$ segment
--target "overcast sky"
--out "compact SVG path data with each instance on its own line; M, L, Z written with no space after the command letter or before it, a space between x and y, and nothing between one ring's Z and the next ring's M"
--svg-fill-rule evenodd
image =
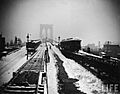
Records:
M15 38L13 37L16 36L20 37L24 42L26 39L26 34L29 33L31 34L31 38L34 39L38 39L40 36L40 24L53 24L54 39L58 37L59 36L61 36L61 38L78 37L82 40L82 44L85 45L89 43L93 43L98 44L98 41L101 41L101 43L105 43L103 42L110 40L108 41L120 42L119 40L120 32L120 0L0 0L0 32L6 37L6 41L8 41Z

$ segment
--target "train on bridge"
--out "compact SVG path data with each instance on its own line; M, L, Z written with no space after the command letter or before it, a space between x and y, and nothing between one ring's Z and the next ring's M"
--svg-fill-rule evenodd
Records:
M81 48L81 40L77 38L70 38L62 40L59 44L59 48L62 50L64 50L72 52L78 52Z
M41 43L41 41L39 40L32 40L28 42L26 42L26 49L28 53L34 53L38 47Z

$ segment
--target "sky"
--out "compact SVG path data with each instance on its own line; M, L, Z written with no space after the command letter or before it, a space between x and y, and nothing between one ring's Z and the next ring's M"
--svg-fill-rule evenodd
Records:
M89 43L95 43L97 46L99 41L103 43L106 41L111 41L116 43L120 43L120 37L119 39L120 31L120 0L0 0L0 31L6 39L6 41L10 41L12 39L16 36L22 39L22 41L26 41L26 37L27 33L31 33L31 39L39 39L40 37L40 24L53 24L53 35L54 39L59 37L60 35L61 39L67 38L76 37L82 40L82 45L86 45Z

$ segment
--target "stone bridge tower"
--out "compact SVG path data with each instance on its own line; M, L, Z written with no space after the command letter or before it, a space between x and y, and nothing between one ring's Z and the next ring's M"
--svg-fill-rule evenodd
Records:
M53 24L40 24L40 36L41 40L45 41L49 41L52 42L53 40Z

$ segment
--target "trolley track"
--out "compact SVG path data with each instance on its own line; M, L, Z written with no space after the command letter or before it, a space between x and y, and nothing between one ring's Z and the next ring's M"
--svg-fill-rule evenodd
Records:
M103 83L107 84L109 83L114 84L118 83L116 84L120 84L120 79L119 72L120 72L119 68L119 64L117 65L111 65L110 66L109 61L105 60L104 62L101 58L100 60L96 58L92 57L83 56L79 54L74 53L65 51L61 51L66 57L74 60L87 69L87 70L92 72L92 73L103 81Z
M46 73L44 72L45 70L45 54L46 46L44 46L40 48L33 56L33 57L20 67L17 71L13 73L13 78L2 88L4 89L0 91L3 94L10 94L8 93L17 94L43 94L44 92L44 84L45 80L43 79L46 79Z

